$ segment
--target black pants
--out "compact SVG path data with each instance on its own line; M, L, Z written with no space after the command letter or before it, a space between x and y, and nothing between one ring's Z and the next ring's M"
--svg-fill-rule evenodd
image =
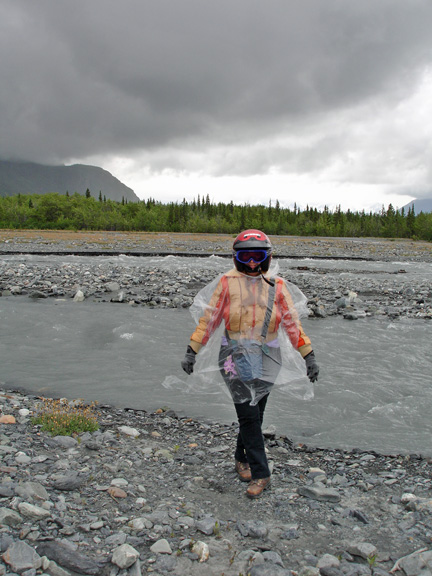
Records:
M264 446L264 438L262 432L262 424L266 405L268 398L268 393L256 405L252 406L247 402L234 404L237 414L239 425L239 431L235 455L235 459L241 462L248 462L250 466L251 470L252 479L266 478L270 476L270 472Z

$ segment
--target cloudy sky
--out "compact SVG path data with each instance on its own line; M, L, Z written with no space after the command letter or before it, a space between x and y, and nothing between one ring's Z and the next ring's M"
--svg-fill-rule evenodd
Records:
M209 194L212 201L259 204L278 201L284 206L323 206L374 210L390 203L399 208L413 198L432 197L432 0L121 0L0 0L0 158L55 164L85 163L102 166L136 191L140 199L155 198L165 203Z

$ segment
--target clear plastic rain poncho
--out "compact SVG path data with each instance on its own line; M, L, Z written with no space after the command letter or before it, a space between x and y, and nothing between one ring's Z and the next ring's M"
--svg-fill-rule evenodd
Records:
M305 362L297 348L302 332L300 319L308 315L307 300L303 293L294 285L276 275L278 268L276 263L265 276L275 286L273 287L260 276L254 277L239 272L235 269L220 275L197 294L190 309L197 326L192 338L203 345L197 355L193 373L186 380L187 391L202 392L214 392L219 384L227 391L235 403L249 402L253 406L275 387L298 398L309 399L313 397L313 386L307 378ZM164 387L170 387L176 379L166 378Z

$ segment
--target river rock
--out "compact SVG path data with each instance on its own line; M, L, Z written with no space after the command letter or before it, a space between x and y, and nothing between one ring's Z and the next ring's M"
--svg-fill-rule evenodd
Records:
M299 576L320 576L321 573L318 567L305 565L307 566L302 567L299 573Z
M269 562L269 563L262 564L253 566L250 572L250 576L293 576L291 571L280 566Z
M23 503L18 504L18 508L22 516L23 516L32 520L40 520L46 518L50 516L50 512L47 510L38 506L36 506L26 502L21 502Z
M317 566L320 570L321 572L326 569L329 568L339 568L340 564L340 560L335 556L330 554L324 554L318 561Z
M5 552L14 541L13 537L11 535L4 533L0 533L0 552L1 554Z
M23 541L14 541L8 548L2 557L5 563L9 565L15 573L16 572L21 573L27 570L36 570L40 568L42 564L41 558L32 547Z
M108 292L116 292L120 290L120 286L118 282L107 282L105 285L105 290Z
M339 502L341 498L339 493L335 490L330 488L326 488L322 483L317 483L310 485L300 486L298 489L298 493L303 496L316 500L320 501L335 502Z
M281 556L277 553L273 551L264 551L262 555L264 560L267 562L270 562L279 566L284 567L284 565Z
M115 486L111 486L107 491L110 495L111 497L116 498L125 498L127 497L127 493L119 487Z
M15 493L15 486L12 482L8 482L0 484L0 498L7 498L13 496Z
M120 426L119 429L120 432L126 435L131 436L136 438L140 436L140 432L135 428L128 426Z
M130 567L136 562L139 557L139 552L132 547L128 544L123 544L114 550L112 558L112 562L116 565L121 569L125 569Z
M14 416L12 415L11 415L4 414L0 415L0 424L15 424L16 422L16 420Z
M128 486L129 482L126 479L122 478L115 478L111 480L111 485L114 487L122 487Z
M56 541L49 541L38 544L37 551L39 555L47 556L51 560L63 567L78 573L93 576L97 576L102 573L103 564L92 559L76 550L70 543L58 540Z
M16 452L15 457L15 461L19 464L27 464L31 462L31 457L29 456L25 453L21 451L20 452Z
M49 495L47 491L41 483L35 482L30 481L28 482L24 482L19 485L15 488L15 493L22 498L39 501L45 501L49 499Z
M78 290L75 294L73 298L73 301L76 302L82 302L85 300L85 296L83 291L82 290Z
M358 311L348 310L343 313L343 315L344 319L351 320L358 320L360 316L359 315Z
M357 556L366 560L372 558L377 555L377 548L372 544L365 542L361 542L356 544L349 546L348 551L351 555Z
M150 549L153 553L162 554L172 554L172 550L170 545L166 539L160 539L151 546Z
M208 517L203 519L196 522L196 527L200 532L204 534L211 535L215 532L215 527L217 522L218 521L211 517Z
M53 441L59 446L66 449L73 448L78 444L78 442L75 438L68 436L55 436L54 438L53 436Z
M193 544L193 545L191 549L192 553L197 554L200 563L207 562L207 559L208 561L210 555L209 548L208 544L202 541L198 541Z
M0 508L0 525L9 526L13 527L14 526L18 526L23 523L23 518L18 513L13 510L6 508Z
M77 489L84 484L87 480L87 476L74 471L70 471L65 474L55 475L52 478L52 485L56 490L67 491L72 491Z
M33 291L29 294L29 298L36 299L44 299L48 297L47 294L41 291L37 290Z
M253 538L257 538L264 539L268 536L269 530L268 526L265 522L258 520L250 520L245 522L241 521L237 521L237 527L240 533L244 536L248 536Z
M423 550L420 552L415 552L399 560L398 563L399 568L402 569L406 576L416 576L420 575L429 576L432 572L432 550Z

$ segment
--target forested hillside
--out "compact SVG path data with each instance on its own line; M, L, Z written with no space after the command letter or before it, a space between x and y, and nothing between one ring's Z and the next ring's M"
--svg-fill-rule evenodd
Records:
M226 233L233 234L244 228L259 228L272 235L334 236L345 237L390 237L413 238L432 241L432 212L415 214L414 210L395 210L391 204L379 212L344 212L339 209L332 211L326 208L320 212L316 208L298 209L282 208L278 202L274 205L237 205L211 202L209 196L189 202L163 204L152 199L136 202L128 202L124 199L120 202L108 200L100 193L95 199L88 190L87 196L51 194L0 198L0 228L14 228L90 230L160 231L198 233Z

